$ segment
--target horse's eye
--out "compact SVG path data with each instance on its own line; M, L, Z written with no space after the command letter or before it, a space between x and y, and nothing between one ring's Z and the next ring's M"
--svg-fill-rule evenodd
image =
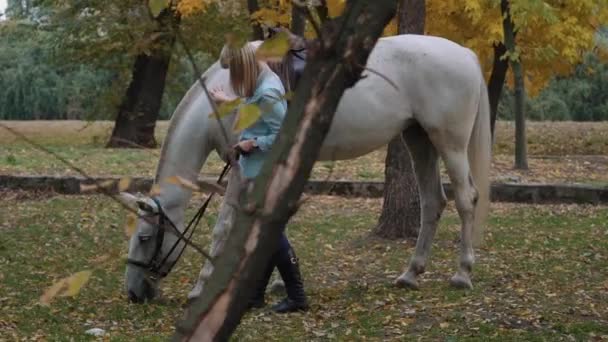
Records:
M151 235L140 235L142 234L138 235L138 237L140 241L140 242L144 242L148 241L151 237Z

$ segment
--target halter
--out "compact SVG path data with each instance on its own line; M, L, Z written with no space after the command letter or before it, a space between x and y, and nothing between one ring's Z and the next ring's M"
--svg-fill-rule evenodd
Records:
M207 198L181 234L177 228L173 221L167 216L158 198L154 197L151 198L158 208L158 212L152 216L159 216L159 221L157 226L158 232L154 253L151 259L147 262L131 259L127 259L127 264L139 267L145 270L149 273L152 280L166 277L178 261L185 250L187 246L186 242L190 242L192 237L212 198L215 193L213 191ZM167 222L169 224L174 233L178 238L164 258L160 259L162 247L164 240ZM176 258L164 271L163 268L168 259L177 248L181 241L184 241L184 244ZM220 184L223 178L230 168L230 163L227 163L219 177L217 183ZM186 235L191 228L190 234L186 237Z

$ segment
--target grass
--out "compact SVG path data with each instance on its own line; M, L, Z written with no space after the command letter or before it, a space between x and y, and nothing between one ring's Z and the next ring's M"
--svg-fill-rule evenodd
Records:
M508 122L498 122L492 178L497 181L514 181L526 183L584 183L604 185L608 183L608 122L592 123L530 122L528 128L529 157L530 171L513 170L513 124ZM7 122L13 127L71 161L75 162L91 175L136 176L153 177L160 150L141 150L107 149L103 147L112 128L112 122L97 122L90 124L78 121L53 121ZM0 129L0 174L18 174L75 175L74 171L68 169L53 157L37 151ZM331 173L332 179L366 180L383 180L386 150L382 149L351 161L321 162L315 166L312 178L325 179ZM204 174L219 174L223 165L214 152L203 169ZM157 139L161 143L166 133L168 122L158 122Z
M608 225L608 207L576 206L532 206L495 204L483 248L479 252L474 276L475 290L463 292L449 289L446 283L455 268L459 223L453 207L449 207L441 222L428 269L421 281L422 290L414 292L396 288L391 283L402 270L414 247L406 241L385 241L368 236L380 210L381 200L347 199L319 196L308 201L289 225L289 234L299 256L312 308L311 312L278 317L261 310L247 314L236 334L236 339L246 341L270 340L289 341L312 340L421 340L580 341L608 339ZM0 195L0 308L0 340L90 340L83 332L92 327L104 328L112 341L163 340L170 335L186 295L199 271L202 259L190 249L163 285L164 299L141 306L127 303L122 284L127 243L123 231L124 212L114 204L101 196L77 197L5 192ZM93 270L93 278L76 298L57 298L48 308L36 303L42 291L57 279L85 269ZM199 243L207 245L214 216L209 216L197 237ZM202 201L196 197L192 206Z

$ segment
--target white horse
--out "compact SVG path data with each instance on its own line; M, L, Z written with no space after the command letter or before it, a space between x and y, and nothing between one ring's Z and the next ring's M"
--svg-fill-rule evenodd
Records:
M440 181L439 158L443 159L454 189L456 205L462 223L458 272L449 281L456 288L472 288L471 273L474 260L473 242L479 238L488 207L489 170L491 147L487 90L478 60L474 52L446 39L431 36L401 35L380 39L369 57L368 67L389 78L394 84L371 72L344 93L320 153L320 160L343 160L359 157L384 146L401 133L411 153L418 183L422 213L420 231L415 251L407 269L395 282L399 286L418 289L417 276L424 272L438 221L446 204L446 198ZM184 97L174 113L155 176L162 192L153 199L128 197L139 203L141 212L153 220L140 220L135 234L131 237L126 275L126 289L131 300L140 301L154 297L158 284L158 278L147 276L149 265L157 263L154 272L163 275L177 259L179 253L170 249L177 244L179 250L184 243L171 234L161 236L159 226L164 215L172 220L180 230L184 229L184 212L191 195L190 190L163 180L174 175L195 180L209 154L214 150L222 155L236 138L226 144L216 120L208 116L212 109L200 85L194 84ZM233 221L234 210L228 202L229 197L234 197L237 175L232 175L213 235L211 256L219 254ZM204 73L208 87L229 88L229 73L217 62ZM213 267L207 262L202 270L197 283L188 297L198 297ZM233 116L224 119L224 127L232 127Z

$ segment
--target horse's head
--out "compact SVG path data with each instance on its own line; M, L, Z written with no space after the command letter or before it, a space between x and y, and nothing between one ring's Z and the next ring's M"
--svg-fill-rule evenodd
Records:
M175 262L184 243L171 233L172 227L159 201L154 198L144 197L139 197L126 193L121 193L121 200L138 211L138 219L136 230L130 238L125 280L126 292L130 301L140 303L152 299L157 295L159 281L169 272L171 267Z

